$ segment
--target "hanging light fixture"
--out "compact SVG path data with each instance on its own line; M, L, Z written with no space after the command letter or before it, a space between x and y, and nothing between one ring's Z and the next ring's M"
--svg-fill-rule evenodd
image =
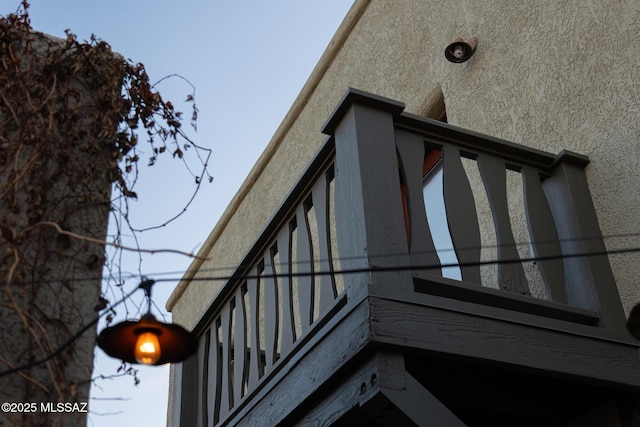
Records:
M151 313L151 286L156 282L146 278L139 286L145 291L148 303L148 312L137 321L125 321L104 329L99 335L97 341L98 346L110 356L120 359L128 363L138 363L152 365L161 365L167 363L177 363L183 361L196 352L198 345L197 337L193 334L177 324L168 324L157 320Z

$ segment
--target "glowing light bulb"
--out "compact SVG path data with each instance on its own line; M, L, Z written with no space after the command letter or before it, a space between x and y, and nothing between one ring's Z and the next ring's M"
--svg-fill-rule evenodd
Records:
M146 331L140 334L136 342L134 354L137 361L143 364L154 364L159 360L161 353L159 342L156 333Z

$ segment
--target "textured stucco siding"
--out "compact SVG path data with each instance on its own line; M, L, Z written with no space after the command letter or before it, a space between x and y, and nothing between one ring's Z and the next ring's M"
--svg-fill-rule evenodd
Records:
M449 123L553 153L566 149L588 155L592 162L587 168L587 175L603 234L607 236L639 233L640 194L637 189L640 182L640 72L638 68L640 23L640 2L561 1L538 2L522 1L488 1L360 0L355 3L307 85L256 166L200 253L211 259L195 266L205 270L237 264L325 138L320 132L321 125L349 86L405 102L409 112L424 114L443 92ZM175 321L189 327L194 325L222 285L183 280L169 302ZM626 311L640 299L640 290L636 283L640 268L636 255L614 255L610 259ZM453 64L446 61L443 52L448 42L457 37L476 36L479 40L478 52L466 64ZM636 245L637 238L605 240L610 249Z

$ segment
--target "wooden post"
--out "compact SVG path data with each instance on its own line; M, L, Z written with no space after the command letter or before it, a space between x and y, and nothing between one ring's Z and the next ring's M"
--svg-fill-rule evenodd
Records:
M393 120L404 108L403 104L351 89L346 94L323 128L324 134L334 135L336 147L335 176L336 218L339 254L343 269L367 269L405 267L409 265L408 249L403 216L398 165ZM345 277L350 298L356 296L368 285L372 285L371 291L379 286L411 288L410 280L400 280L402 276L409 277L407 272L385 272L378 274L364 273Z
M553 176L542 182L557 227L563 255L565 256L565 270L567 285L567 297L569 305L600 312L600 326L625 331L625 316L614 278L607 255L570 257L575 254L605 253L606 249L583 168L590 162L586 157L573 153L563 151L558 155Z

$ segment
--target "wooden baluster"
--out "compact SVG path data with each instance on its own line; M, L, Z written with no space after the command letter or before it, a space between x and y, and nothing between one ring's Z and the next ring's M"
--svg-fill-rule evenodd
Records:
M213 325L209 332L210 336L209 345L209 355L208 386L208 397L209 401L208 408L208 420L213 420L213 425L217 424L219 420L221 401L222 377L221 379L222 369L222 365L220 355L221 344L219 340L220 318L211 323Z
M404 173L406 193L406 199L408 218L409 243L410 257L412 265L438 267L440 264L426 214L423 192L423 167L425 152L423 139L418 135L402 131L396 130L396 143ZM442 268L428 269L429 273L442 276Z
M471 188L462 164L460 150L456 147L448 144L443 146L443 179L445 207L451 236L458 261L461 265L461 272L463 280L473 283L481 284L480 268L481 242L479 226L474 199Z
M230 301L226 301L223 305L221 312L222 354L221 392L220 418L224 419L227 415L233 406L232 379L230 374L231 366L231 312Z
M286 354L292 346L296 339L294 325L294 318L292 294L292 285L290 273L291 269L291 227L289 223L286 223L279 232L277 240L277 244L280 263L280 274L277 280L280 285L279 287L282 291L282 330L281 355Z
M265 300L264 305L265 353L266 360L265 373L273 366L277 359L277 347L279 326L280 322L278 305L279 295L277 284L275 278L275 270L273 264L273 250L268 248L264 255L265 268L264 269L264 296Z
M498 254L498 263L499 284L502 289L520 294L530 295L530 293L527 280L522 265L519 261L519 256L513 235L508 208L506 182L506 168L504 160L490 155L480 154L477 159L479 168L487 194L493 217L496 234Z
M197 415L196 426L201 427L206 427L207 423L207 405L208 395L207 397L208 387L207 381L208 375L208 340L209 332L203 336L199 340L197 359L198 357L198 373L199 391L198 389Z
M215 365L210 365L210 355L211 347L210 343L211 339L211 329L209 329L204 336L204 350L203 359L205 366L203 374L200 378L202 382L202 414L202 426L207 427L211 424L212 418L210 418L212 403L212 399L215 395L211 393L212 388L209 382L211 376L210 374L210 370L215 369Z
M236 291L235 296L235 309L234 332L234 373L233 371L234 378L233 382L234 392L234 403L238 404L243 396L246 371L247 345L246 312L245 308L243 286L239 286Z
M530 236L532 241L533 253L536 258L558 257L559 258L538 261L537 265L544 281L551 300L556 302L567 303L564 265L563 260L559 257L562 253L557 230L548 202L542 187L538 171L531 167L525 166L522 171L525 213Z
M311 232L309 227L307 213L308 209L305 207L305 203L300 203L296 211L297 225L297 254L296 258L297 264L298 301L300 310L301 324L301 335L305 335L313 321L314 297L315 292L314 285L314 279L313 252L311 244Z
M257 385L259 379L263 374L263 367L261 359L260 336L260 304L258 284L258 278L259 272L257 264L252 270L251 277L247 281L247 290L249 297L249 303L251 319L250 322L250 331L251 343L249 359L248 389L251 390Z
M319 316L321 316L332 306L334 301L337 296L337 291L333 272L330 229L328 225L330 220L329 186L327 184L328 176L324 173L313 186L312 191L318 234L318 241L320 264L320 272L329 274L321 274L318 279L320 288L319 305Z

